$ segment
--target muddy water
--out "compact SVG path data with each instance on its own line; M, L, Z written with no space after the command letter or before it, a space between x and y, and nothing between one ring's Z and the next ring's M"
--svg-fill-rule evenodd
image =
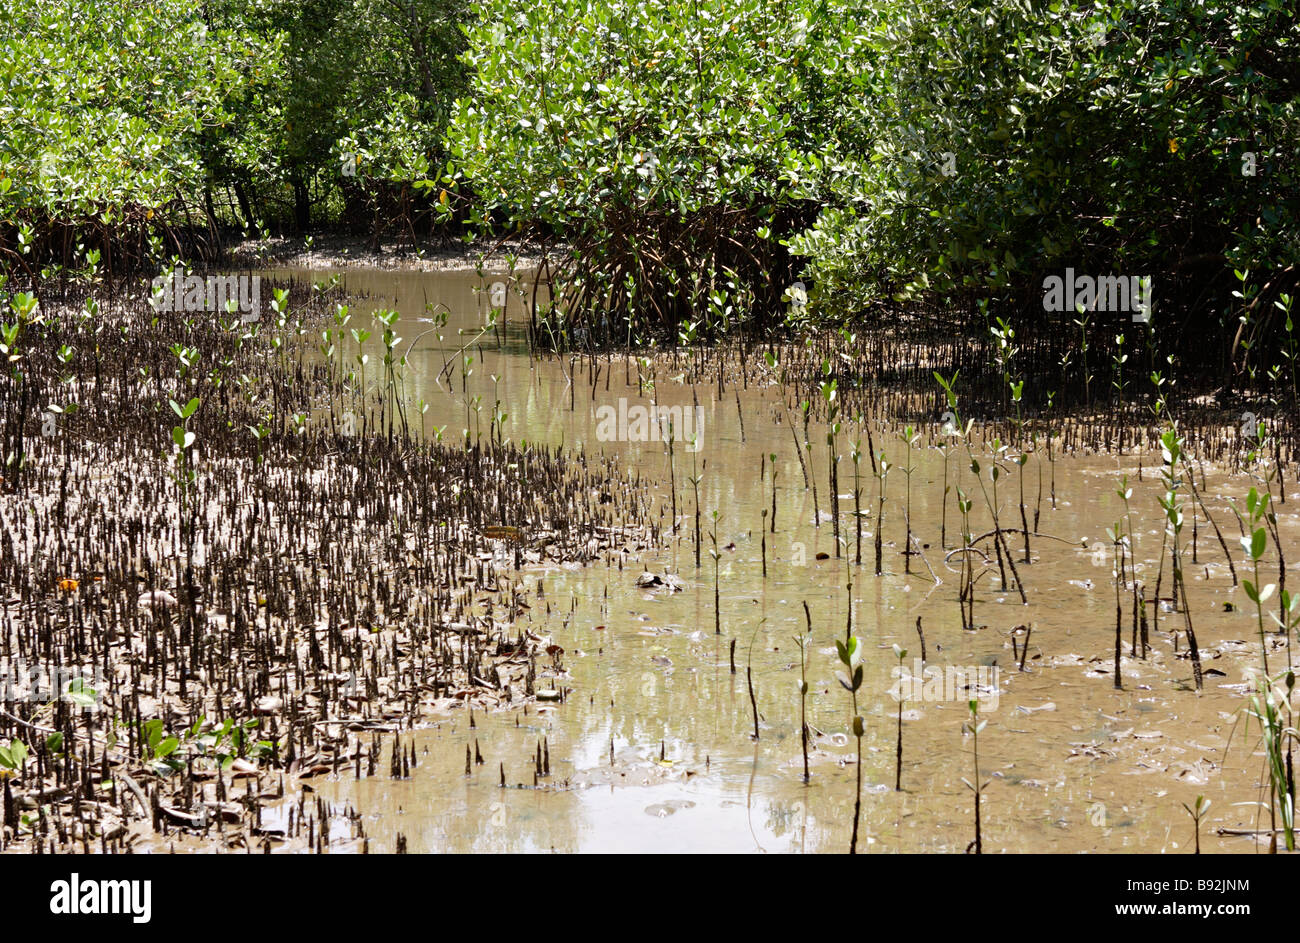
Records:
M841 521L848 541L838 557L829 514L825 429L813 423L811 469L818 495L806 487L784 408L775 388L684 387L661 368L653 390L621 359L594 380L583 364L527 358L519 299L511 297L502 329L481 336L492 276L350 271L344 285L371 297L353 305L354 326L379 304L402 312L400 351L411 345L405 392L427 434L486 436L498 401L506 439L618 456L626 469L656 483L665 547L643 557L578 569L524 567L517 578L545 590L526 627L563 648L560 662L538 686L568 690L565 703L533 703L524 711L450 715L401 738L414 744L419 763L409 778L318 781L318 794L362 811L375 850L391 850L401 833L410 851L847 851L852 818L854 773L850 696L835 682L835 643L849 623L865 644L862 840L867 852L962 852L973 839L973 739L963 733L971 678L984 683L979 755L984 851L1189 851L1193 825L1181 806L1202 794L1213 803L1200 832L1204 851L1254 851L1256 838L1219 835L1217 830L1268 827L1257 819L1263 764L1255 733L1239 726L1244 671L1260 661L1254 615L1203 518L1186 565L1194 624L1207 672L1204 694L1195 693L1179 613L1160 611L1147 660L1130 658L1131 597L1124 593L1123 691L1114 689L1115 584L1104 529L1126 514L1116 490L1124 472L1131 480L1138 577L1153 597L1163 524L1157 498L1159 456L1031 458L1025 474L1031 516L1042 484L1040 534L1031 541L1031 563L1021 562L1022 541L1011 539L1029 602L1000 587L996 564L979 579L975 632L961 629L956 556L946 563L941 538L945 462L951 484L968 462L926 446L911 450L911 523L924 555L904 556L908 451L891 429L872 430L891 463L883 528L885 575L873 575L877 491L867 456L862 458L862 565L853 565L851 446L840 436ZM656 441L604 441L601 407L619 408L625 406L699 406L698 452ZM924 686L903 708L902 791L894 790L898 692L894 644L907 648L906 669L915 672L921 617L930 665L957 680ZM1208 471L1206 501L1243 570L1227 498L1241 502L1251 481ZM810 783L803 783L797 686L806 600L813 620L807 659ZM1280 509L1288 559L1300 560L1294 499ZM999 485L1005 526L1019 516L1014 468ZM637 575L646 570L680 576L684 589L637 587ZM1031 626L1025 671L1016 667L1011 638ZM716 630L711 532L716 532L720 635ZM694 478L698 478L702 549L696 568ZM975 531L990 527L967 470L961 483L976 494ZM951 496L945 522L949 550L960 540ZM537 751L544 743L550 774L535 778ZM445 329L427 319L438 304L451 311ZM759 718L758 740L745 675L749 666ZM466 747L483 759L466 776ZM1289 657L1283 646L1270 655L1275 670ZM767 577L761 572L765 526Z

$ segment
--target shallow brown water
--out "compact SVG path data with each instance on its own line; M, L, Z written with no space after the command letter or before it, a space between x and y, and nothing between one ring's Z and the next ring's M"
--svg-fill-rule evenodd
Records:
M503 330L480 338L468 378L459 368L462 345L480 333L486 300L473 273L350 272L344 285L371 296L353 305L354 327L381 303L402 312L400 351L414 340L406 382L408 403L427 402L422 428L448 438L489 433L493 403L500 400L506 439L618 456L628 471L655 482L666 547L642 558L582 569L525 567L519 578L543 585L547 604L533 606L528 628L565 649L553 686L569 689L567 702L468 717L462 712L411 734L420 763L409 779L317 782L318 794L361 810L374 849L390 850L402 833L410 851L844 851L854 809L850 696L835 682L835 639L844 637L850 581L853 629L868 649L859 707L867 722L863 761L862 851L962 852L973 837L972 740L962 733L970 694L958 689L904 704L902 792L894 791L896 718L894 643L920 656L915 619L922 617L930 667L1000 670L980 709L988 724L978 740L985 852L1187 852L1193 828L1181 805L1203 795L1213 803L1200 832L1203 851L1254 852L1256 839L1218 835L1216 830L1268 827L1267 812L1257 821L1264 761L1239 722L1245 672L1260 662L1254 610L1230 577L1214 534L1200 520L1195 562L1185 553L1193 620L1207 672L1204 693L1195 693L1185 641L1172 641L1182 614L1161 611L1147 660L1130 658L1131 597L1124 593L1123 691L1113 688L1115 588L1105 529L1125 514L1116 492L1121 474L1130 475L1138 576L1153 597L1163 521L1157 502L1159 455L1056 458L1054 510L1046 456L1029 459L1025 489L1032 516L1041 464L1044 486L1038 531L1064 540L1033 539L1030 563L1020 562L1021 539L1010 538L1030 603L999 587L996 564L978 583L975 632L961 629L956 556L945 566L940 537L945 458L936 447L912 450L911 524L939 584L919 557L905 574L905 448L895 433L877 427L874 441L897 467L889 474L884 526L885 575L873 575L876 487L866 455L862 459L863 564L838 559L829 516L825 428L814 422L810 436L821 521L802 474L779 395L771 385L718 394L716 383L685 387L662 370L653 394L638 383L636 364L617 361L593 382L583 362L528 359L517 298L511 300ZM675 444L672 468L663 442L600 441L601 407L648 405L654 395L667 406L700 407L699 452ZM1225 500L1241 502L1252 481L1209 470L1205 498L1244 576L1237 528ZM808 662L811 782L804 784L800 751L797 636L805 630L804 600L813 616ZM1300 560L1295 500L1278 508L1289 560ZM999 484L1004 526L1020 526L1013 469ZM840 437L840 495L852 495L851 429ZM637 587L643 569L680 576L682 592ZM710 532L716 511L721 635L716 634ZM1014 666L1011 631L1032 625L1025 672ZM766 535L767 577L762 576L763 510L772 508L772 468L776 468L776 529ZM444 304L452 313L439 341L425 304ZM544 739L552 772L534 785L535 751ZM750 658L761 736L755 741L745 665ZM991 527L968 470L962 484L976 493L975 532ZM948 549L958 544L959 520L950 499L946 520ZM695 564L696 474L703 541L700 569ZM851 559L851 497L840 501ZM954 453L947 463L951 482L968 463ZM465 776L466 746L485 760ZM1265 581L1277 579L1272 551L1264 563ZM1275 670L1289 657L1282 646L1269 655ZM677 530L673 533L671 479L676 484Z

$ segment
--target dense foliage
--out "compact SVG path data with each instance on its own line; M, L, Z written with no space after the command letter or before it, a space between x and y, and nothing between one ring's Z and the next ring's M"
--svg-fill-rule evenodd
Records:
M927 291L992 298L1042 319L1043 277L1072 266L1078 272L1154 276L1157 324L1235 331L1240 307L1232 305L1233 269L1245 274L1252 315L1262 319L1281 293L1296 285L1300 224L1295 142L1300 136L1300 30L1292 3L1276 0L1246 5L1213 5L1191 0L1042 5L1003 0L960 6L927 0L900 9L871 41L881 58L869 94L858 100L851 133L834 141L835 170L826 176L834 195L813 228L795 241L824 302L857 310L878 299Z
M465 86L460 23L466 0L222 0L202 6L170 0L140 4L122 0L3 0L0 9L0 254L19 269L45 265L82 266L91 251L109 262L115 250L137 263L180 249L179 231L200 232L205 244L185 248L211 248L219 224L234 224L251 233L345 219L376 232L403 222L409 229L416 211L412 182L442 156L441 136L451 104Z
M31 0L5 0L0 38L0 257L19 266L51 256L84 264L84 255L68 258L69 238L87 240L86 254L147 234L160 239L147 224L161 206L196 190L204 178L202 140L207 131L232 120L226 103L267 67L276 49L252 44L239 30L208 30L191 3L167 0L144 5L76 0L55 4Z
M659 331L726 330L753 312L777 306L793 275L780 237L809 217L811 204L796 175L828 125L838 121L844 77L837 64L849 17L835 5L804 0L675 0L654 4L568 0L523 12L507 0L482 3L467 55L475 76L473 95L460 103L448 133L454 161L482 198L485 210L564 239L570 251L559 270L567 312L633 341Z
M237 197L240 220L251 229L290 228L298 233L334 220L375 233L412 225L414 181L423 178L442 158L441 140L449 109L465 86L465 68L458 58L465 42L460 26L468 0L267 0L263 6L223 0L221 17L250 25L265 44L282 43L276 71L251 89L228 133L214 138L208 156L217 183L228 185Z
M216 243L222 230L304 232L323 223L411 240L454 219L476 221L492 235L521 232L543 249L562 303L545 326L562 332L580 323L592 339L634 344L766 328L795 317L840 324L919 296L952 303L983 331L992 314L1032 331L1068 331L1079 311L1043 311L1044 279L1066 272L1153 278L1158 342L1176 346L1188 328L1215 339L1186 352L1274 374L1295 372L1271 353L1295 330L1286 309L1300 279L1300 192L1295 141L1300 138L1300 26L1288 0L1229 5L1190 0L883 2L868 6L839 0L567 0L528 8L498 0L218 0L198 8L170 0L0 0L0 262L13 270L94 264L91 254L155 262L161 254Z

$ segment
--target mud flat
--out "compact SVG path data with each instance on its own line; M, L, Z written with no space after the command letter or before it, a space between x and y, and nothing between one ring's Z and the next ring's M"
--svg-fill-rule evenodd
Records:
M500 275L356 269L281 269L291 293L257 330L195 322L170 335L124 304L90 342L91 322L65 310L49 321L5 416L26 402L27 467L3 498L6 657L89 666L98 711L82 711L75 688L62 699L5 703L0 738L22 740L28 753L7 778L6 848L75 850L464 851L632 850L847 851L856 814L859 851L973 851L975 798L964 780L981 782L981 851L1286 851L1287 740L1264 734L1293 711L1291 598L1300 546L1289 430L1277 421L1244 432L1234 404L1129 391L1127 403L1048 409L1002 396L998 369L953 377L969 346L913 327L871 336L818 335L796 342L613 354L575 347L554 355L535 351L524 271L494 306ZM859 745L836 646L857 636ZM80 403L43 438L36 403ZM195 435L187 465L178 461L174 427ZM971 701L981 720L976 778Z
M302 286L279 297L271 317L255 326L213 317L155 317L141 298L90 309L67 302L28 312L19 341L21 380L5 387L6 432L26 451L20 474L9 474L0 501L0 665L0 735L4 801L0 842L7 851L106 851L281 846L325 851L339 841L365 849L364 824L353 813L314 803L307 784L322 777L406 774L421 761L398 734L449 718L521 710L541 696L562 702L569 692L555 671L563 652L520 619L532 608L549 608L543 576L548 566L613 566L654 538L641 516L646 490L606 461L478 436L451 444L404 429L350 370L333 373L285 346L335 320L338 300Z

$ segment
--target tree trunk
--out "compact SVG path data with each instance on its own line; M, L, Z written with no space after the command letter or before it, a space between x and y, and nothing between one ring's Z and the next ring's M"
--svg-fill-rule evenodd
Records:
M302 177L301 171L295 171L292 180L294 195L294 218L295 230L300 235L306 233L310 225L310 204L309 193L306 181Z

